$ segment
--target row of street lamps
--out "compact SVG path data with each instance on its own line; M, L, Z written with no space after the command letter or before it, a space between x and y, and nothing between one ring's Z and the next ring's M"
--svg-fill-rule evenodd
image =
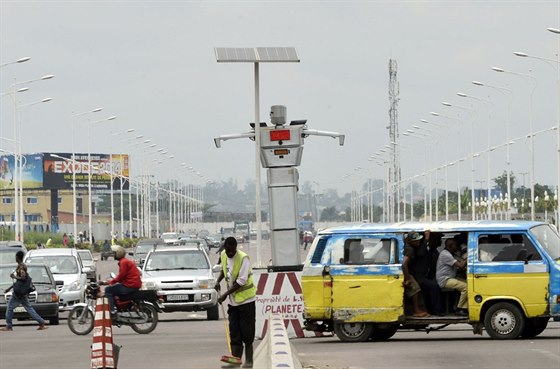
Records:
M22 144L21 126L22 124L21 109L24 108L51 101L51 96L34 102L23 104L19 104L18 93L29 91L30 87L18 87L24 85L28 85L40 81L48 80L52 79L55 75L49 74L39 78L18 82L15 78L13 84L9 86L10 91L2 92L1 97L10 96L13 102L14 110L13 140L4 137L0 137L0 142L3 140L12 142L14 147L13 151L8 151L2 148L2 152L8 153L14 157L14 170L13 174L14 194L14 203L15 207L14 211L15 239L24 242L24 222L25 220L23 208L23 169L25 157L23 156L21 144ZM32 59L30 57L23 57L10 62L1 63L0 68L12 65L24 63Z
M470 123L470 154L465 158L459 158L459 151L457 146L457 160L449 163L444 153L445 164L429 171L426 159L429 155L425 153L425 166L423 175L434 172L436 177L436 212L435 219L438 220L439 199L438 190L438 169L445 169L446 197L445 213L448 220L448 205L447 168L453 165L457 165L458 220L461 220L460 172L459 163L469 157L471 165L471 197L470 206L472 219L476 219L476 203L480 206L482 201L487 214L485 218L492 219L495 200L491 195L490 166L490 155L497 147L506 146L506 170L507 192L504 197L504 202L500 208L506 207L505 216L508 220L511 216L512 193L511 184L511 169L510 146L517 140L510 140L509 126L511 103L513 92L508 88L489 84L474 80L472 84L476 86L489 88L502 94L507 99L507 107L505 127L505 143L492 148L490 142L490 132L488 124L487 131L487 149L479 153L474 153L474 124L478 117L477 110L473 108L442 102L443 106L457 109L467 113ZM560 188L560 36L558 40L559 50L556 60L532 55L522 52L513 52L517 57L532 58L546 62L557 71L558 98L557 125L553 128L535 132L533 121L533 94L537 84L536 79L530 74L520 73L497 67L491 69L497 72L518 76L530 81L529 100L530 113L529 118L529 133L526 137L530 140L530 182L531 196L530 203L531 219L535 220L535 136L539 133L557 130L557 188ZM474 174L474 159L482 153L486 153L487 157L487 195L479 198L475 197ZM435 138L434 130L414 124L411 128L401 133L405 136L421 138ZM386 145L371 156L368 160L373 161L379 166L386 167L387 161L384 156L390 148L403 149L403 146L391 141L391 145ZM459 97L474 100L490 107L489 112L490 121L494 105L492 101L458 92ZM460 129L462 121L459 113L456 118L431 111L431 115L451 121L458 121L458 142L460 142ZM404 180L394 188L388 188L387 191L400 192L400 186L418 176L417 175ZM421 119L421 123L434 125L439 129L447 127ZM560 206L557 206L557 224L560 228ZM429 184L425 183L430 189L429 197L431 202L431 174L429 175ZM547 28L551 33L560 34L560 30L553 28ZM397 219L400 220L400 206L397 206ZM433 220L430 205L429 218ZM425 205L427 196L425 193L424 199ZM349 178L347 174L343 179ZM497 212L494 216L498 216Z
M143 159L139 165L140 173L137 180L124 176L120 165L120 173L115 171L111 146L110 163L110 170L104 172L110 175L111 184L110 188L111 196L111 234L115 234L114 220L113 177L120 179L121 230L121 240L124 234L123 183L128 180L130 185L128 193L129 197L129 231L132 236L132 183L136 185L137 196L138 229L144 236L144 232L151 232L151 211L150 207L152 190L156 189L156 230L159 235L159 191L167 192L169 196L170 227L177 229L181 222L185 223L190 222L192 216L181 213L186 211L199 213L202 208L202 191L193 186L185 186L177 184L175 189L171 188L172 182L170 178L168 189L163 188L158 183L152 183L149 173L153 172L145 161L150 154L165 154L168 161L175 158L162 148L149 154L139 148L138 153ZM0 142L5 141L13 143L13 151L9 151L0 146L0 152L14 156L14 166L13 181L14 187L14 219L15 239L23 241L24 237L23 184L23 170L25 157L22 153L21 109L41 103L51 101L52 97L26 104L20 104L16 94L28 91L30 87L24 86L39 81L51 79L55 75L46 75L36 79L19 82L15 81L10 87L10 91L0 93L1 97L11 96L14 106L14 138L0 137ZM63 158L53 153L52 156L71 162L72 172L72 183L73 231L75 237L78 233L76 172L84 173L87 168L88 183L87 187L89 204L88 225L90 244L93 236L92 181L93 172L100 173L104 170L92 165L91 148L91 128L98 124L116 120L116 115L97 120L87 120L87 165L82 161L76 160L75 135L75 126L82 117L101 112L102 108L98 107L90 110L71 114L72 154L71 158ZM185 170L187 174L192 174L210 182L206 177L185 163L181 163L181 168ZM30 61L31 57L24 57L13 61L0 64L1 68ZM152 164L161 164L162 160L154 158ZM129 150L136 146L129 141ZM152 149L158 145L150 144L147 148ZM149 144L151 140L144 140L141 144ZM119 133L133 133L134 129ZM144 137L140 134L136 139ZM142 205L138 200L142 198Z

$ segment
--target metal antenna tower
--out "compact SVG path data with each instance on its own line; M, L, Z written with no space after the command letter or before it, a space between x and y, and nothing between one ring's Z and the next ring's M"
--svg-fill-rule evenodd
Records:
M398 142L399 137L398 122L399 86L397 79L397 60L389 59L389 100L390 104L389 113L389 131L390 145L390 151L388 183L387 199L388 207L388 222L400 221L400 189L401 173Z

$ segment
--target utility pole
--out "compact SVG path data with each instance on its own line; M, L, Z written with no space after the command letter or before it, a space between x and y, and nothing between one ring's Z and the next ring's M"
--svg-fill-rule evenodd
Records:
M389 139L390 153L389 181L387 191L388 213L388 222L400 221L400 189L401 173L398 142L399 137L398 122L399 86L397 79L397 60L389 59L389 100L390 104L389 115ZM397 215L395 219L395 204L397 207L396 211Z

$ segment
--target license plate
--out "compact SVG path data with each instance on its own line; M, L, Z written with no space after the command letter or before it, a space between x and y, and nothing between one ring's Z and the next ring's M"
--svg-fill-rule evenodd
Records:
M188 301L190 300L190 296L188 295L167 295L167 301Z
M19 306L15 308L14 307L14 312L17 313L21 313L26 312L25 308L23 306Z

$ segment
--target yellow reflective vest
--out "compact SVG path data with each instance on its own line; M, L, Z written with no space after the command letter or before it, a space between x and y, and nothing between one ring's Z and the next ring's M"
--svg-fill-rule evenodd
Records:
M232 281L230 281L227 271L227 260L228 258L224 250L221 254L221 261L223 273L225 278L226 282L227 289L229 289L233 282L237 280L241 268L242 262L244 258L249 258L247 254L241 251L237 250L236 254L234 257L234 263L232 273ZM233 291L233 296L234 300L237 304L241 304L245 301L256 296L256 288L253 282L253 278L252 271L251 267L249 266L247 283L234 292Z

